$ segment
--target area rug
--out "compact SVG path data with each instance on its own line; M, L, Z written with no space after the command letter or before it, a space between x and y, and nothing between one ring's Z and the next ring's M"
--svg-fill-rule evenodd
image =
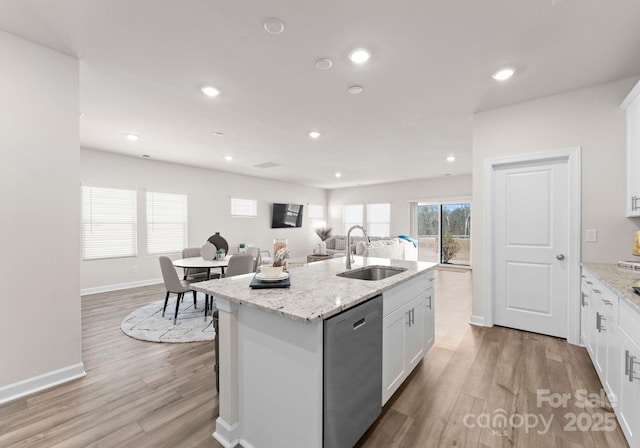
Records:
M136 310L125 317L121 324L122 331L127 335L133 338L145 341L157 342L180 343L215 340L215 333L211 316L206 317L208 321L204 322L204 301L199 299L198 308L194 310L192 295L188 295L180 305L176 326L172 323L175 310L175 296L170 297L164 318L162 317L163 299L144 306Z

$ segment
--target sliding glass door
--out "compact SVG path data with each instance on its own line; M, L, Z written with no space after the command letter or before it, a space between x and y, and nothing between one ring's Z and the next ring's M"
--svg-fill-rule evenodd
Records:
M471 222L470 203L461 202L459 203L437 204L418 204L417 215L418 220L419 260L437 263L469 266L471 262L470 255L470 238Z

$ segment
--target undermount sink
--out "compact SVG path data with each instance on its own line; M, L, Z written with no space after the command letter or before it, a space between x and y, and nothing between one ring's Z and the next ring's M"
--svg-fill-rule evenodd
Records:
M385 279L405 271L408 269L403 268L384 266L370 266L339 273L336 276L342 277L363 280L373 281Z

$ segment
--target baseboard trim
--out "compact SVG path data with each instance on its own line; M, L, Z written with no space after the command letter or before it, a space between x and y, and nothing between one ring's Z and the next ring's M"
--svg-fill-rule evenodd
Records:
M237 433L239 428L239 424L237 422L232 425L227 424L220 416L216 420L216 426L215 431L212 435L214 439L215 439L226 448L233 448L237 446L240 441Z
M485 320L483 316L479 316L473 315L470 318L469 322L471 325L478 326L483 326L483 327L487 326Z
M56 370L5 386L0 388L0 404L20 398L24 396L68 382L86 376L83 362Z
M163 278L157 278L155 279L143 280L139 281L117 284L81 289L80 294L81 296L99 293L108 292L138 287L159 284L163 282Z

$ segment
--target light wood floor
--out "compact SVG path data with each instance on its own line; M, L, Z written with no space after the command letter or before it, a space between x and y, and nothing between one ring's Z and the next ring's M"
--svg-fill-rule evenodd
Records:
M551 409L548 405L536 407L536 391L540 389L573 394L582 388L598 394L600 385L585 350L554 338L498 327L488 329L469 326L471 287L471 272L437 271L436 276L436 343L408 381L383 409L383 414L357 445L361 448L418 447L627 447L620 431L564 431L565 414L587 412L590 416L611 411L603 408L578 409L571 399L568 408ZM213 370L214 342L182 344L160 344L138 341L125 336L119 328L122 318L136 308L163 297L164 289L159 285L82 297L83 359L88 374L85 378L0 406L0 447L59 448L114 447L154 447L217 448L221 446L211 436L218 411ZM546 434L539 434L542 424L528 431L510 428L495 432L490 428L468 427L484 414L494 415L504 409L507 417L518 414L543 414L546 421L553 415L551 427Z

